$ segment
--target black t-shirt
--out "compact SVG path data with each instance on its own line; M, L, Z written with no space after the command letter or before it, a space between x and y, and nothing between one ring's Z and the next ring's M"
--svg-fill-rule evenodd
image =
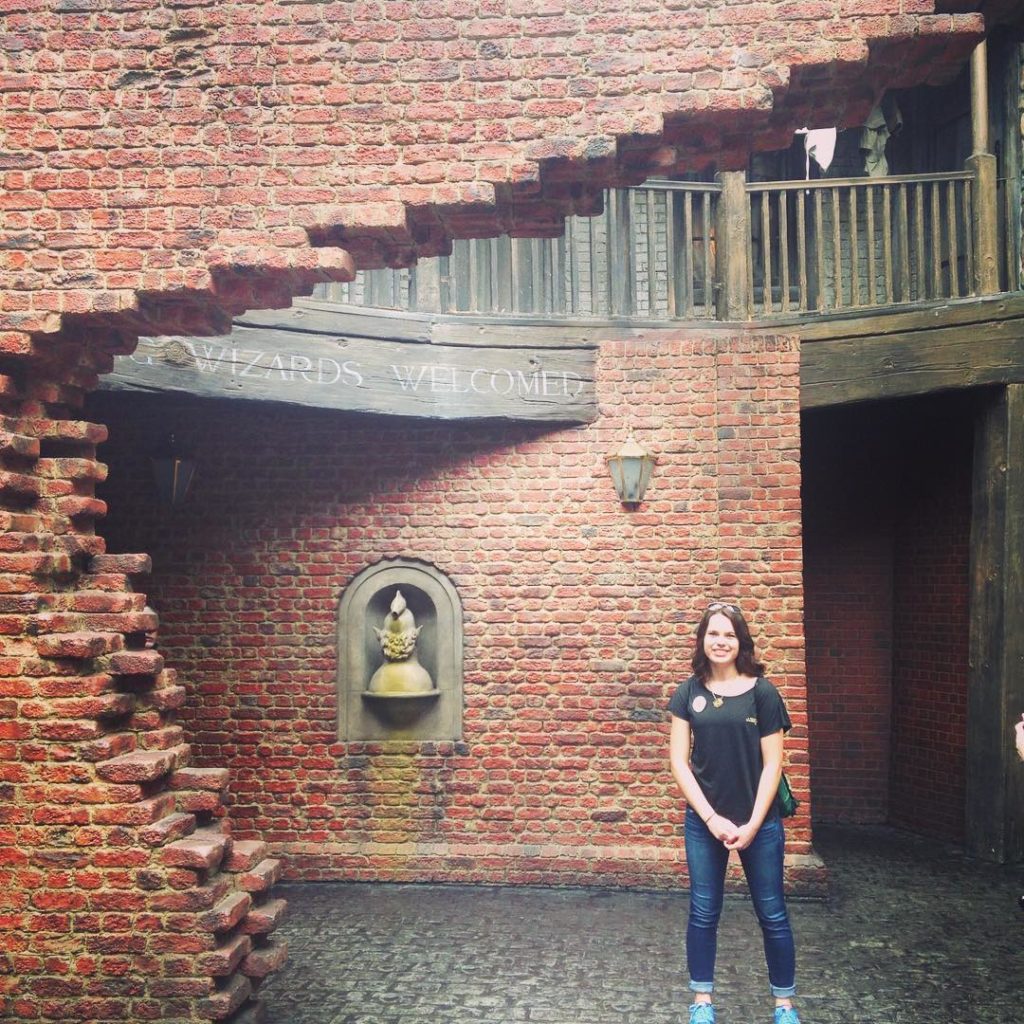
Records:
M752 688L740 695L722 697L719 706L715 706L716 696L695 676L678 686L669 703L669 710L673 715L689 722L693 741L690 766L704 794L717 813L740 825L750 820L763 764L760 743L762 737L791 728L791 722L781 696L769 680L759 677Z

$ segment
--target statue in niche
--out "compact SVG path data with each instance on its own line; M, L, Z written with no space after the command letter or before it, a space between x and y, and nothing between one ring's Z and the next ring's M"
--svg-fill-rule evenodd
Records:
M385 618L383 628L374 628L385 661L371 677L368 688L370 693L399 696L430 693L434 692L434 685L429 672L419 663L415 650L418 637L422 627L416 627L414 616L400 590L396 590L390 609Z

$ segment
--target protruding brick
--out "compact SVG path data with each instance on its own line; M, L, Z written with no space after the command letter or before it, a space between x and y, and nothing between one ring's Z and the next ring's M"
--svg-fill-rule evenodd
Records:
M95 824L150 825L164 818L174 810L175 802L173 793L163 793L146 800L98 808L93 812L92 819Z
M0 470L0 494L4 494L24 498L35 498L39 496L41 488L40 482L37 478L24 474L4 470Z
M119 633L108 633L73 632L48 634L38 637L37 648L41 657L90 659L122 650L124 639Z
M139 748L150 749L168 749L180 745L184 737L182 726L173 725L139 734Z
M266 857L269 851L268 845L264 842L257 840L242 840L234 843L231 853L225 862L224 869L228 871L237 872L250 870Z
M38 460L40 449L39 442L37 438L17 434L6 431L0 431L0 453L26 459Z
M139 593L77 590L70 592L51 593L40 595L41 604L50 610L57 611L79 612L85 614L113 614L142 611L145 607L146 595Z
M59 513L71 519L104 517L107 512L107 503L101 499L91 496L71 495L56 499L54 505Z
M270 889L279 879L282 872L282 862L277 859L267 859L260 862L255 868L238 874L237 883L241 889L253 893L263 893Z
M174 772L170 780L170 785L176 789L198 789L218 792L223 790L228 785L230 772L228 768L212 767L205 768L199 767L184 767Z
M171 843L164 847L161 853L161 860L166 865L192 868L198 870L210 870L219 865L229 848L230 838L222 833L203 829L186 838Z
M248 977L237 973L229 979L214 995L202 1000L198 1005L199 1014L214 1020L223 1020L231 1016L252 995L252 987Z
M133 733L123 732L118 732L99 737L87 744L83 744L79 749L83 759L87 761L112 761L136 749L136 738Z
M145 699L150 706L161 711L172 711L183 707L187 699L187 692L183 686L172 686L151 690L146 694Z
M112 656L110 660L110 669L115 673L128 676L137 675L156 676L161 672L164 666L163 656L157 651L151 649L141 650L122 651Z
M134 751L111 760L98 763L96 767L97 772L102 778L115 782L151 782L167 774L174 768L178 755L179 747L168 750L146 751Z
M196 826L195 816L191 814L175 812L167 815L149 826L140 830L139 834L142 841L150 846L161 846L184 837L193 832Z
M245 917L240 926L241 931L246 934L257 935L267 934L275 930L285 916L287 905L285 899L272 899L258 906L252 908Z
M55 714L62 718L72 719L89 717L94 719L123 717L134 709L135 699L131 694L112 692L104 692L92 696L75 699L54 700L53 706Z
M166 891L152 897L150 905L154 911L188 912L197 913L209 911L227 897L233 890L231 877L218 874L210 884Z
M0 573L21 574L39 577L70 573L72 567L71 557L65 553L44 552L10 553L0 552Z
M236 926L249 914L252 903L252 897L246 892L236 892L227 897L211 910L201 916L198 921L199 927L208 932L218 932L227 930Z
M151 556L144 554L105 554L96 556L90 561L89 572L100 574L146 575L152 572L152 561Z
M42 440L55 441L92 446L106 441L109 433L106 426L77 420L49 419L37 419L24 423L23 430Z
M279 938L265 941L251 951L245 958L242 964L241 969L244 974L252 978L262 979L281 968L287 960L287 944L285 940Z
M198 790L176 792L177 804L180 810L197 815L213 815L224 807L224 793Z
M252 937L242 934L236 934L228 939L213 952L202 954L197 961L197 966L201 972L217 977L223 977L231 974L252 950Z

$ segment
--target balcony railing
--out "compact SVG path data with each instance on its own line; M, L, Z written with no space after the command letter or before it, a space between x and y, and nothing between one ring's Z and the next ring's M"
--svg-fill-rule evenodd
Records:
M974 171L887 177L752 183L733 173L714 183L651 181L640 187L609 192L601 216L567 219L564 237L553 239L498 238L455 241L451 256L421 261L414 269L362 271L352 283L324 286L319 297L344 303L419 312L466 313L547 318L623 318L647 320L737 319L829 314L912 305L1019 287L1019 234L1013 209L1013 190L999 183L998 196L982 196ZM977 228L986 215L982 198L995 225L996 251L979 257L978 240L988 237ZM983 257L993 264L986 277L978 277Z
M747 184L750 203L751 251L749 290L757 317L790 312L828 312L973 295L974 272L972 174L965 172L870 179L840 179L793 183Z

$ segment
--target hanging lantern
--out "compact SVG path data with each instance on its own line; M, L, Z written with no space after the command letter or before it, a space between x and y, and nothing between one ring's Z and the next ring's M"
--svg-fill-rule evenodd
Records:
M196 469L196 463L191 457L180 450L175 441L174 435L170 435L158 451L151 459L156 487L162 503L173 508L183 503L189 491Z
M651 477L656 458L644 449L630 433L629 439L617 453L607 457L608 466L618 498L625 505L636 505L642 502Z

